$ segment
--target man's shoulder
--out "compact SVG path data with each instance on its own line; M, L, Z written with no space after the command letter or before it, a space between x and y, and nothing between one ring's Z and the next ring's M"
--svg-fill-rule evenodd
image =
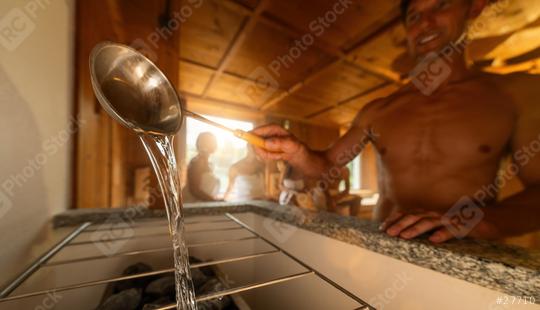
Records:
M540 93L540 75L536 75L520 72L502 75L500 74L485 73L483 76L485 81L497 87L497 90L506 92L511 95L514 95L518 93L523 94L523 90L527 93Z
M500 75L491 74L490 77L491 82L496 86L499 91L503 92L510 97L512 102L517 109L521 111L526 111L529 113L532 111L536 111L540 114L540 106L538 103L540 96L540 75L536 75L525 73L510 73L512 74Z

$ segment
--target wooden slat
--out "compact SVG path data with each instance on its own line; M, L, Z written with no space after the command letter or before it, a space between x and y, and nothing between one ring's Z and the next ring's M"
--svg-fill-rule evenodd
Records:
M276 105L269 110L264 113L279 113L287 115L295 115L304 118L308 115L325 108L328 104L318 100L314 100L308 97L305 97L299 94L294 94L289 96L277 105Z
M324 66L319 70L313 73L307 77L303 80L297 83L292 86L285 92L279 96L265 103L261 108L262 111L268 111L272 107L286 98L297 92L305 85L323 75L333 70L341 64L341 60L337 60L328 64Z
M338 106L340 105L352 108L356 110L360 110L367 104L377 99L386 97L392 94L398 90L402 86L395 84L386 84L367 93L363 93L358 96L354 96L338 104Z
M310 119L316 122L321 123L325 122L333 125L334 126L341 126L344 124L350 123L356 115L358 111L344 106L333 108Z
M253 108L258 108L262 104L257 97L250 96L248 92L244 90L244 86L248 84L253 83L251 80L241 78L228 74L222 74L220 79L215 82L213 87L210 89L206 95L206 97L210 98L226 100L237 102L244 105L249 106Z
M398 17L396 17L387 25L373 34L363 39L353 46L352 50L342 55L342 57L333 63L326 66L318 72L315 72L308 76L304 79L291 87L284 96L269 101L262 106L262 110L266 111L270 108L275 105L288 96L295 93L297 91L312 80L327 72L327 71L340 63L344 60L352 62L358 65L363 69L368 72L394 82L401 83L401 79L400 74L376 65L359 57L357 45L361 47L384 34L388 27L394 27L397 23Z
M254 108L259 107L262 103L251 97L247 93L244 88L247 85L251 85L257 81L224 71L221 78L209 92L206 97L219 100L226 100ZM180 91L203 96L201 95L205 86L216 69L185 59L181 58L180 63L180 82L179 87ZM276 96L284 90L277 88L273 96Z
M400 73L392 70L394 61L403 54L407 53L405 30L399 18L379 31L377 36L373 37L368 41L360 44L348 52L348 60L372 71L379 71L376 73L387 76L391 80L401 81Z
M331 46L342 48L347 48L367 35L375 31L387 22L386 17L399 15L399 0L372 1L358 0L345 1L311 0L307 2L304 0L289 0L285 1L272 1L265 14L275 17L283 24L298 30L302 34L313 32L317 25L322 25L325 29L316 39ZM330 20L328 28L321 21L321 17ZM331 18L335 18L334 22ZM379 24L381 20L383 23Z
M384 80L363 71L351 67L344 63L341 63L332 70L305 84L296 94L303 96L311 100L317 100L324 103L328 106L338 103L355 95L364 90L369 90L386 83Z
M325 113L329 112L333 109L341 107L350 108L356 111L358 111L362 108L367 104L377 99L385 97L390 95L402 87L396 84L386 83L387 84L382 84L375 87L366 91L363 91L351 97L337 103L336 105L327 107L311 114L305 117L309 119L314 119L318 116Z
M193 62L180 61L179 70L180 70L179 85L180 90L189 92L197 94L202 94L205 86L208 82L213 74L214 70L204 66L192 63Z
M245 14L226 6L227 1L217 0L203 0L201 6L192 10L192 15L185 19L181 26L180 35L180 53L182 58L186 59L215 68L218 66L235 36L244 19ZM186 1L185 5L189 5L190 1Z
M101 109L94 96L91 84L88 62L90 51L94 45L105 39L114 40L118 39L112 30L112 18L106 14L98 14L107 2L77 2L76 37L77 47L75 63L77 80L76 91L75 116L84 121L84 125L76 134L77 138L76 167L74 173L75 191L73 197L73 205L77 208L91 208L108 206L110 201L110 162L108 157L110 149L110 132L111 120ZM93 29L87 25L91 23L95 23L104 26L103 28Z
M260 14L265 10L269 0L261 0L254 12L252 16L250 16L247 22L243 23L238 32L224 56L219 65L216 71L206 86L203 92L203 97L205 97L208 91L213 87L216 82L221 76L229 64L229 62L233 59L247 37L257 24L258 20Z
M199 95L183 92L183 94L186 98L188 107L193 108L194 112L219 116L229 112L233 112L233 115L239 115L250 116L245 119L254 118L275 117L275 118L292 120L298 122L332 128L336 128L336 127L324 122L320 122L303 118L288 114L272 112L264 112L264 113L257 109L251 108L242 104L225 100L214 99L208 97L204 98ZM219 109L215 107L219 105Z

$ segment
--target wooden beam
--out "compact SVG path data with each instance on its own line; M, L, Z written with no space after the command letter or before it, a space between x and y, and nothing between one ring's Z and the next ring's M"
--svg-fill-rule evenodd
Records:
M344 63L355 68L377 76L383 79L399 83L400 81L400 75L397 73L385 68L379 67L368 62L362 61L350 56L339 48L320 40L315 40L314 45L317 48L330 56L337 58L337 61L341 60ZM292 37L297 38L302 36L306 33L301 30L297 29L274 16L262 14L259 17L260 22ZM352 45L353 47L348 50L352 51L358 48L358 42L364 44L370 40L373 34L379 35L381 30L387 31L390 27L388 26L394 26L400 19L393 15L388 23L370 33L359 38L357 42ZM255 12L233 0L226 0L227 6L235 10L244 15L253 16Z
M311 119L316 117L331 110L347 104L353 101L358 100L365 99L367 103L379 98L387 96L397 90L399 87L392 83L384 83L365 91L363 91L355 95L343 100L332 106L322 109L311 114L306 116L307 119Z
M203 97L207 97L206 96L208 92L214 85L223 73L231 61L236 55L245 40L258 23L259 17L266 8L270 0L261 0L251 16L249 16L245 22L241 25L237 33L221 61L216 71L212 76L205 88L203 92Z
M368 103L379 98L385 97L393 93L398 90L401 86L395 84L387 83L374 88L367 92L361 93L356 96L351 97L338 103L336 107L342 106L352 102L356 100L364 100Z
M249 16L253 15L254 10L246 5L233 0L226 0L219 3L233 11L243 15Z
M319 40L315 41L314 46L323 52L337 59L336 60L323 66L299 82L295 84L288 89L283 91L276 97L265 103L260 107L261 111L268 111L270 108L301 89L301 88L322 75L334 69L339 65L344 64L378 77L390 82L401 84L403 83L400 74L388 69L380 67L369 62L358 59L354 54L357 49L386 32L400 22L399 12L387 19L391 21L368 34L364 35L345 52L340 49ZM244 23L241 27L232 43L221 62L217 68L199 64L187 59L180 60L215 71L205 88L202 97L207 99L207 94L221 75L228 74L243 80L252 80L246 77L226 72L226 68L245 38L258 21L292 37L299 37L303 35L303 31L296 29L275 17L263 14L268 1L261 2L255 10L233 0L227 0L222 3L227 7L249 17L249 21ZM340 102L323 110L326 111L343 104ZM367 92L365 91L355 96L360 96ZM373 89L366 91L370 93Z
M305 85L327 72L330 71L342 63L341 59L330 63L324 66L318 70L311 74L303 80L295 84L287 90L276 97L267 102L260 107L261 111L268 111L272 107L283 100L287 97L295 93L301 89Z
M252 115L261 117L268 116L296 121L302 123L326 127L333 128L332 126L311 120L306 119L301 117L292 116L288 114L284 114L272 112L263 113L259 109L250 107L243 104L226 100L217 99L208 97L203 97L199 95L187 92L181 91L182 95L188 100L187 104L191 108L189 100L197 100L204 101L209 103L218 105L224 109L228 109L232 110L243 111L247 114L252 114Z
M390 22L373 33L362 39L358 42L354 44L350 50L346 52L337 52L338 59L335 62L323 67L318 71L314 72L303 80L295 84L282 95L275 98L262 105L261 110L266 111L287 97L295 93L303 86L322 74L328 71L332 68L342 63L349 64L353 62L362 70L373 75L380 77L388 81L400 84L404 83L402 82L400 74L388 69L379 67L366 61L361 61L357 59L354 54L357 49L380 35L382 35L399 21L399 17L396 17Z
M180 63L186 63L191 65L194 66L202 68L216 72L217 68L204 64L182 57L179 58ZM242 75L227 71L225 71L221 74L224 76L230 76L246 82L257 82L257 80L256 79L247 77ZM281 88L276 88L276 91L283 92L287 91Z

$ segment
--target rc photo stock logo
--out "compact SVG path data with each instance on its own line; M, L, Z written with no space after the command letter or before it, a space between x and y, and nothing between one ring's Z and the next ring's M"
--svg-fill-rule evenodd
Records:
M461 239L465 238L484 217L484 213L478 205L469 197L462 197L445 215L442 219L442 223L456 238Z
M432 95L451 75L451 69L446 60L437 53L433 52L426 55L415 68L410 72L410 77L414 85L426 96Z
M0 219L2 218L12 209L13 205L12 201L8 195L2 190L0 190Z
M13 8L0 18L0 44L6 49L11 52L15 50L35 31L36 27L35 21L39 12L44 10L51 2L51 0L34 0L36 1L31 1L22 7Z
M110 217L91 234L90 239L105 256L112 256L119 252L122 247L128 242L128 240L134 236L134 230L128 222L124 221L119 215L114 215Z

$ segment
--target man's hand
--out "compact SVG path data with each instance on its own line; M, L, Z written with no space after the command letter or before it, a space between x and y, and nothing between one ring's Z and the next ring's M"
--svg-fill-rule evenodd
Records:
M265 138L265 149L255 147L256 154L263 160L284 160L290 162L299 161L306 152L306 148L296 137L286 130L278 125L270 124L254 129L252 133L264 138Z
M429 240L434 243L442 243L454 238L454 235L442 224L442 215L436 212L419 210L417 212L406 214L402 212L398 212L391 215L384 221L380 227L380 229L384 231L389 235L393 237L399 237L407 240L415 238L424 233L434 231L429 238Z

